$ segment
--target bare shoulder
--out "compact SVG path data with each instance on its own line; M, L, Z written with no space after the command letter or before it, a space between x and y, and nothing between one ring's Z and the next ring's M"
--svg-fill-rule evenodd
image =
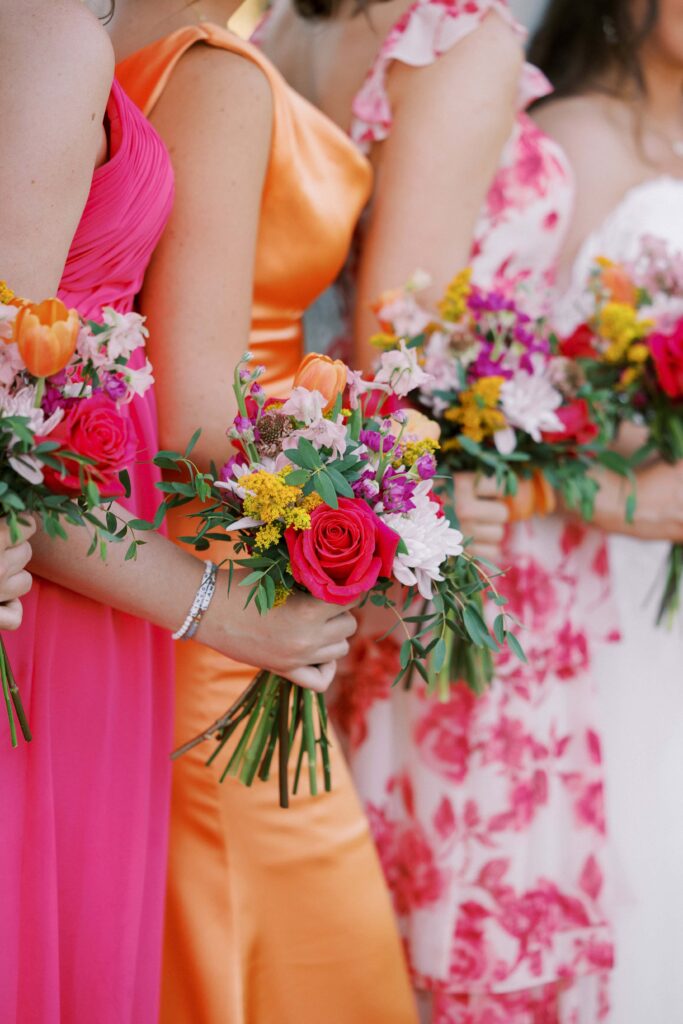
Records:
M211 46L202 44L194 46L184 54L172 76L164 96L169 107L172 102L178 110L202 110L202 125L208 124L209 120L223 120L226 124L237 121L257 132L271 129L273 102L271 85L265 72L256 62L241 54Z
M563 147L572 164L579 166L586 160L595 161L597 157L609 160L624 156L628 148L628 141L620 127L608 114L605 106L598 97L591 96L575 96L546 102L532 115L539 126Z
M2 0L0 17L0 87L9 79L16 83L14 76L26 74L37 84L52 79L56 96L76 86L81 94L91 90L109 89L114 72L114 53L108 34L97 19L80 0Z
M473 93L493 95L506 105L517 96L520 76L524 61L524 53L520 42L510 25L497 12L490 12L475 29L466 35L439 58L424 69L428 73L414 76L416 87L419 79L427 90L438 91L444 99L453 100L454 95L449 84L461 94L464 87L468 97ZM400 63L392 73L399 82L407 83L411 68ZM495 76L490 72L495 67Z

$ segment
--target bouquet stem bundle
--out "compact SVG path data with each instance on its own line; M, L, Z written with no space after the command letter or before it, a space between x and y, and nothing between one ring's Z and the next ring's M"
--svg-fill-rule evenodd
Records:
M246 722L242 734L234 745L219 781L223 782L228 777L239 779L245 786L251 786L257 777L263 782L269 779L276 752L279 781L279 803L282 808L289 807L290 791L290 755L299 743L291 793L298 793L303 766L306 760L309 791L313 796L318 794L318 752L321 760L324 792L331 791L331 773L327 710L323 696L304 689L273 673L262 671L256 675L252 682L230 709L201 734L179 748L172 755L174 759L186 754L200 744L213 738L218 744L206 763L210 766L224 750L241 725Z

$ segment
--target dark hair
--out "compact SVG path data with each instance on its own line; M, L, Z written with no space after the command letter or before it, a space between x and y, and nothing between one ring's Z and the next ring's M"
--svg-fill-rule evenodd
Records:
M621 81L631 79L643 90L644 84L639 58L640 46L655 25L659 14L659 0L646 0L644 16L636 22L632 10L632 0L550 0L543 19L530 44L529 59L545 73L554 87L556 96L574 95L587 88L601 86L601 77L612 70Z
M301 17L307 20L322 20L335 16L345 0L293 0L294 8ZM354 14L366 12L373 2L386 2L386 0L356 0L354 8Z

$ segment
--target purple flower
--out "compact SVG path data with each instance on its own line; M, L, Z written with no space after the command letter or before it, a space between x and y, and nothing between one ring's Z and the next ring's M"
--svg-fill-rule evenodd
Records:
M244 457L241 455L232 456L222 467L220 473L220 479L225 482L226 482L234 478L234 470L236 466L246 465L247 463Z
M125 381L118 374L107 374L104 381L104 389L108 396L114 401L119 401L125 397L128 389Z
M372 469L366 469L362 474L352 485L355 497L366 501L372 505L376 502L380 489Z
M381 496L385 511L390 512L406 513L415 508L415 504L412 500L416 487L416 483L408 478L404 470L397 470L390 466L386 470L382 480Z
M373 452L379 452L381 448L384 453L389 452L392 448L396 439L392 436L382 436L379 431L371 430L361 430L360 435L360 442Z
M436 473L437 467L436 459L432 453L425 453L419 458L415 464L415 468L421 480L425 480L433 478Z
M239 434L245 434L250 432L253 426L252 421L247 417L239 415L235 418L233 426L235 431Z

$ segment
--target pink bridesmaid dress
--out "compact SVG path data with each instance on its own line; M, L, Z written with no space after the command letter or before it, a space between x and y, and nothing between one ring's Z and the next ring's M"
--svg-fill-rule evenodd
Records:
M11 750L6 722L0 722L0 819L3 831L0 884L0 1019L6 1024L152 1024L157 1018L169 795L172 724L172 662L169 636L156 627L38 578L25 605L25 621L19 632L5 637L34 731L33 743ZM173 204L173 176L167 152L152 128L115 82L108 106L110 160L95 171L90 195L67 262L60 288L61 299L94 320L105 305L129 312ZM139 440L139 462L130 470L134 493L128 507L149 518L157 507L156 474L149 461L158 447L154 391L127 407Z

